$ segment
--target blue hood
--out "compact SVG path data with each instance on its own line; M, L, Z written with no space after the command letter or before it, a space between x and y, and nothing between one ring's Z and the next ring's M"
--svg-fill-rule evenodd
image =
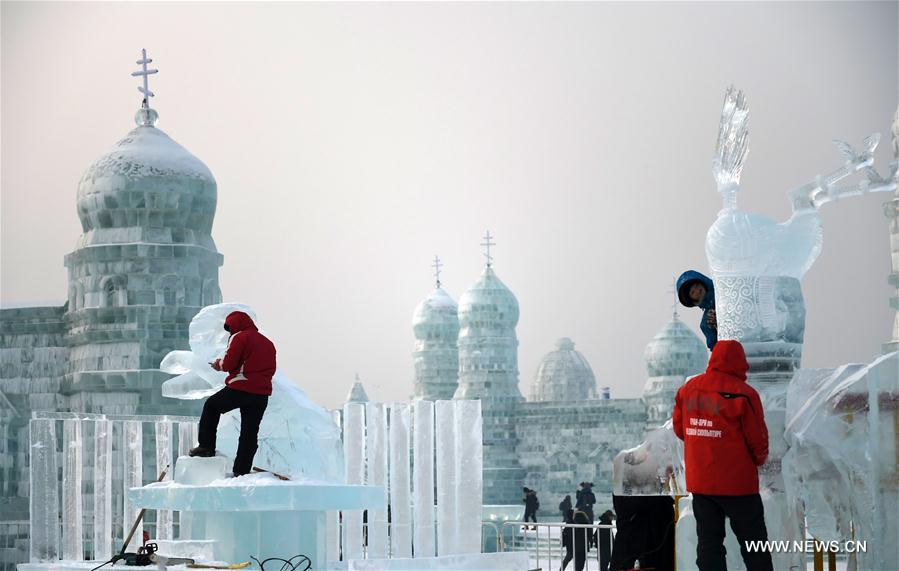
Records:
M698 281L704 285L707 291L705 296L698 306L704 309L709 309L715 307L715 302L713 281L703 274L694 270L689 270L682 273L678 279L676 285L678 296L681 304L687 307L695 307L689 297L689 290L693 283Z

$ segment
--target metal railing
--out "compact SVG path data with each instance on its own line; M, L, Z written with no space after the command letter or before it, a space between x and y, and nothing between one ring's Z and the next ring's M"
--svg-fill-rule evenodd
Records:
M502 551L527 551L529 555L529 568L547 571L554 571L562 569L563 563L567 565L566 569L575 569L574 552L570 561L565 562L567 550L562 543L563 532L567 528L572 530L573 542L583 541L589 547L586 551L584 570L589 571L606 570L608 566L615 530L615 525L596 524L539 523L515 521L502 523ZM599 531L609 530L608 536ZM606 543L600 547L600 542ZM594 534L596 542L593 542Z

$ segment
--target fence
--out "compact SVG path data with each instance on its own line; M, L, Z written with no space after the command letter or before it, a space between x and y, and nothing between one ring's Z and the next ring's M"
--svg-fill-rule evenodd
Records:
M33 562L63 560L106 560L120 547L138 512L127 500L127 490L155 480L165 466L170 466L167 479L171 478L175 455L185 455L196 440L197 418L177 416L144 416L46 412L35 411L29 423L30 485L29 560ZM189 515L151 509L129 545L129 551L135 551L146 529L155 539L173 539Z
M530 568L554 571L561 568L566 556L566 550L562 544L562 535L565 528L571 529L574 542L583 542L587 545L592 544L591 539L595 533L597 544L591 551L587 551L585 571L595 571L608 568L615 529L615 525L591 524L503 522L501 536L503 540L502 551L527 551L529 555ZM568 564L573 570L576 563L572 560ZM601 530L609 530L608 535L602 533ZM582 533L584 537L577 537ZM508 536L511 540L505 540Z

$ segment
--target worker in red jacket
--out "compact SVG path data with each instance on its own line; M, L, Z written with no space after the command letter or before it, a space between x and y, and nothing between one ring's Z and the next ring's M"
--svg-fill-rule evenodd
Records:
M274 344L259 332L249 315L243 312L237 311L228 314L223 328L231 334L225 356L209 364L216 370L227 372L225 387L207 399L199 423L199 446L189 451L190 456L210 457L215 455L217 427L222 414L239 408L241 416L241 426L238 447L233 466L233 476L240 476L251 472L254 455L258 447L258 432L272 389L272 378L276 369L276 350Z
M746 375L749 368L743 347L737 340L721 340L714 346L706 372L689 380L677 391L673 416L673 431L684 443L687 490L693 494L692 506L697 528L697 565L700 571L725 570L725 517L730 518L731 526L740 543L742 557L749 571L773 570L771 556L769 551L748 551L746 541L768 540L762 501L759 494L758 467L764 464L768 455L768 434L761 402L757 392L746 382Z

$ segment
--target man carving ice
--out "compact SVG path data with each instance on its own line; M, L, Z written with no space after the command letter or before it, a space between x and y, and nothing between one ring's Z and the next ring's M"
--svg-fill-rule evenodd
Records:
M189 451L190 456L210 457L215 455L217 427L222 414L239 408L241 417L241 426L238 447L233 466L234 477L250 473L258 444L257 440L259 427L272 392L272 378L276 369L276 350L274 344L260 333L249 315L239 310L228 314L223 328L231 334L225 356L211 363L212 369L228 372L224 387L206 400L199 423L199 446Z
M742 345L735 340L721 340L714 346L706 372L691 379L678 390L673 413L673 429L678 438L683 439L687 490L693 494L692 506L697 528L697 565L700 571L717 571L726 569L724 541L725 535L725 517L730 518L731 526L741 546L741 555L749 571L772 571L771 553L764 551L748 552L746 541L767 541L763 506L759 491L758 467L765 463L768 453L768 434L761 402L757 392L745 380L749 368Z
M715 297L713 281L701 273L694 270L689 270L682 273L676 284L677 293L680 303L687 307L699 306L703 311L700 328L706 339L707 346L711 351L717 342L717 324L715 308Z

